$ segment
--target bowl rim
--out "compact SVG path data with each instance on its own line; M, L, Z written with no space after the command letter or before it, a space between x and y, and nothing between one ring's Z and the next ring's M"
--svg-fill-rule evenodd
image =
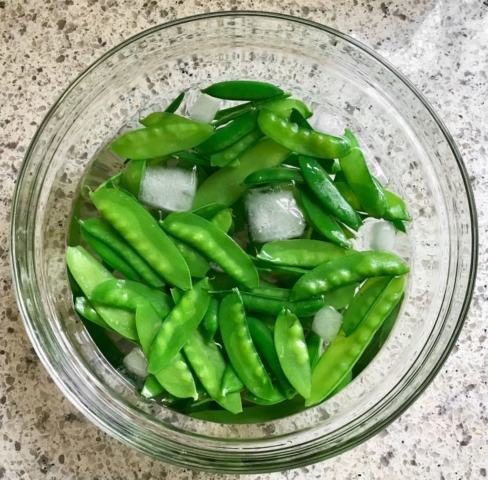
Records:
M471 258L469 264L469 276L466 286L466 291L459 316L449 340L429 374L418 388L387 417L351 439L334 452L335 456L359 445L375 435L392 423L412 405L432 382L444 364L458 338L467 316L472 298L477 274L479 242L478 221L475 200L466 166L450 132L422 93L400 72L377 52L356 39L335 29L310 20L286 14L263 11L243 10L241 11L224 11L212 12L185 17L151 27L131 36L106 52L88 66L72 81L50 108L37 129L26 151L18 176L12 199L11 216L9 234L9 257L15 295L24 325L30 340L44 366L58 387L73 405L98 427L107 432L126 445L135 447L118 435L105 420L98 417L73 395L62 379L53 371L49 360L41 347L34 328L30 321L29 316L21 290L21 273L15 262L16 241L17 207L20 200L21 187L26 174L28 162L47 125L61 103L83 80L89 73L119 51L137 40L172 27L211 18L230 17L261 17L301 24L333 35L361 50L380 63L402 82L420 101L440 129L455 159L462 178L467 197L471 230ZM327 449L301 456L286 468L299 468L325 459L331 456ZM261 469L255 471L263 472L268 470ZM224 469L211 471L230 471Z

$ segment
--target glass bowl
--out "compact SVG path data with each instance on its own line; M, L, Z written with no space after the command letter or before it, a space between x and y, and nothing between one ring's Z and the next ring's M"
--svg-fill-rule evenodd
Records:
M283 15L251 12L230 12L192 17L161 25L134 36L100 58L72 83L46 116L29 147L18 180L13 205L11 229L11 257L16 294L24 323L37 353L60 389L95 424L126 444L160 460L186 467L218 472L247 473L278 471L307 465L344 452L371 437L397 418L427 387L441 367L454 344L467 313L476 274L477 252L477 226L475 206L465 167L450 134L421 94L384 60L356 40L323 25ZM180 92L226 79L258 79L275 83L316 107L321 105L357 133L373 167L387 184L406 199L414 221L397 249L410 264L411 272L400 317L390 339L371 364L347 388L323 404L287 418L261 424L243 425L220 425L193 419L141 398L132 386L104 359L74 312L65 264L69 222L87 168L94 160L99 162L98 172L105 179L117 169L114 160L102 147L121 132L134 126L141 115L164 106Z

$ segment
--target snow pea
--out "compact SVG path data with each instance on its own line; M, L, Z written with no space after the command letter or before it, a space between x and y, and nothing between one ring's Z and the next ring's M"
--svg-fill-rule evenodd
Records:
M231 228L233 221L232 210L228 208L223 210L222 210L209 220L210 222L216 226L225 233L228 233Z
M170 297L161 291L153 289L141 283L128 280L124 280L112 278L101 283L92 291L91 300L113 307L134 311L142 304L148 302L151 304L160 318L165 318L172 308L173 303Z
M245 388L245 386L240 379L237 374L232 364L228 363L225 369L224 374L222 378L222 382L221 389L224 396L229 393L233 393L240 392Z
M273 399L263 399L249 392L244 396L244 399L249 402L254 403L258 405L275 405L284 401L287 399L280 391L276 390L275 394Z
M278 264L283 265L305 268L314 268L322 264L345 256L355 252L354 250L346 249L331 243L307 239L293 239L291 240L275 241L264 244L259 252L258 257L266 261Z
M263 133L279 144L299 154L325 159L329 159L340 158L348 154L350 150L350 143L348 139L344 137L337 137L330 135L321 133L303 128L266 109L261 109L258 120L258 124Z
M406 234L407 232L406 227L403 221L399 220L392 220L391 222L395 228L397 230L401 232Z
M209 167L210 163L207 158L197 153L193 152L183 151L172 154L172 157L174 157L194 165L205 167Z
M228 147L211 155L210 162L212 166L216 166L223 167L232 163L250 147L256 143L260 139L264 136L259 128L255 128Z
M192 121L182 122L179 119L177 122L169 121L126 133L110 144L109 147L113 152L123 157L130 158L134 160L142 160L155 158L170 154L195 147L204 141L213 134L213 129L210 125Z
M270 371L275 378L281 391L285 396L286 398L291 399L295 394L295 390L290 383L284 373L277 355L272 331L261 321L251 317L247 317L248 326L252 340L261 356L264 360Z
M141 183L145 173L147 162L138 160L130 160L126 165L122 173L121 182L121 186L135 197L135 198L139 198Z
M185 96L185 92L182 92L171 102L165 110L165 112L172 113L174 113L180 106Z
M386 204L387 204L386 211L383 218L390 220L412 221L408 212L407 207L404 201L398 196L392 192L384 188L380 182L374 177L372 177L374 182L378 188L382 190L385 196Z
M190 125L193 121L180 115L168 112L162 111L164 112L153 112L143 119L139 120L139 122L146 127L150 127L154 126L163 125L169 123L176 125Z
M183 348L185 355L193 369L196 375L209 395L224 408L236 414L242 412L242 408L241 399L239 393L230 393L226 394L222 392L221 387L223 377L226 370L226 362L218 346L213 342L207 342L198 328L194 333L187 341Z
M300 189L300 202L303 208L304 213L308 221L314 228L317 231L332 242L346 249L351 249L353 244L349 241L341 227L335 219L320 203L318 199L311 194L305 189Z
M347 337L351 335L357 328L360 324L363 318L383 291L388 288L392 280L392 277L374 277L366 280L352 300L344 314L342 329Z
M195 250L183 242L177 239L170 235L168 235L171 241L172 241L183 257L187 265L189 270L192 277L200 278L205 277L210 268L209 262L201 255ZM159 223L162 227L162 222L160 219Z
M270 100L260 106L280 116L286 118L290 118L291 122L291 116L294 110L300 113L301 117L305 119L310 117L313 115L306 104L300 100L296 99L286 98L279 99Z
M291 293L291 289L280 288L273 286L272 287L268 286L261 286L256 288L251 289L250 293L258 295L279 298L289 300L289 298ZM260 285L262 284L260 281Z
M150 285L154 287L159 287L164 286L164 282L145 261L120 235L111 225L104 220L99 218L91 218L87 220L80 220L81 232L83 236L85 232L111 247L117 253Z
M102 215L151 266L159 274L170 283L185 290L191 287L191 277L184 258L155 220L144 207L126 193L115 189L107 189L100 191L96 191L90 195L95 205Z
M150 375L146 380L143 387L141 391L141 395L146 398L149 399L153 398L165 392L164 388L161 385L153 375Z
M404 276L393 279L388 288L383 291L364 318L358 328L349 337L341 336L337 337L328 347L320 359L312 374L312 385L311 394L306 400L305 406L311 406L321 402L336 388L351 370L376 333L402 296L406 279Z
M359 201L359 200L350 187L346 182L341 182L334 180L334 184L340 193L351 206L353 208L357 211L364 211Z
M323 343L323 339L313 331L309 331L306 337L306 343L309 355L311 369L312 373L319 360L322 353Z
M242 183L242 185L251 186L263 185L273 183L281 183L290 182L303 183L304 181L300 169L287 167L276 167L256 171L247 176Z
M199 188L196 193L193 204L193 210L214 203L222 204L228 207L241 197L248 187L241 185L242 181L251 173L259 169L278 166L289 155L289 150L281 146L269 139L264 139L245 151L239 158L240 165L235 167L228 166L220 169L209 177Z
M409 272L409 269L400 257L390 252L382 251L362 251L332 261L324 264L312 270L299 279L292 290L292 300L298 300L322 294L333 289L349 284L362 281L368 278L382 276L396 276L403 275Z
M274 341L278 358L284 373L290 383L297 391L301 395L306 399L310 396L311 390L312 376L309 355L302 326L296 315L284 309L278 315L276 322L274 332Z
M209 341L213 340L214 337L218 329L218 312L220 304L218 300L213 296L210 301L202 323L204 337Z
M136 326L140 344L144 354L147 358L149 357L151 346L154 339L161 326L162 320L161 316L156 311L150 303L142 301L138 306L136 312Z
M251 110L229 123L225 126L218 129L205 141L196 148L198 152L203 155L209 155L223 150L229 147L241 139L255 129L257 125L257 120L259 113L257 110Z
M74 305L76 312L88 320L99 325L100 326L107 329L112 329L103 319L97 312L93 306L86 297L76 297L75 300Z
M235 81L225 81L216 83L202 90L203 93L220 99L243 101L250 101L267 99L281 95L284 93L281 89L267 82L234 80Z
M353 375L352 370L347 373L343 379L337 386L330 394L327 398L328 399L332 397L337 394L348 385L350 384L353 378Z
M194 248L201 253L207 258L219 265L222 269L237 281L248 288L253 288L258 286L259 282L259 277L256 269L252 262L234 240L209 221L194 214L186 212L173 212L163 221L163 226L166 231Z
M358 283L352 283L341 287L337 288L324 294L324 305L330 306L335 309L338 310L342 309L349 305L353 298L356 290L359 285Z
M357 213L342 196L327 172L321 167L317 160L309 157L300 156L299 161L302 172L306 182L315 195L331 214L339 220L357 232L362 223L360 218Z
M248 389L257 396L264 399L272 400L275 394L275 390L252 341L249 331L242 301L239 292L235 291L224 298L221 303L219 311L219 324L225 349L234 368L239 377Z
M114 278L110 272L81 246L67 248L66 259L69 270L74 279L88 299L90 300L93 292L98 285L103 282ZM94 303L93 305L96 311L111 328L121 335L131 340L137 340L138 338L135 323L135 317L133 313L124 310L108 307Z
M204 206L196 209L191 212L192 213L208 220L212 218L222 210L223 210L227 207L225 205L217 203L211 203L209 204Z
M204 316L209 304L210 298L208 291L208 282L204 279L196 284L193 289L184 292L182 296L166 318L157 333L151 346L148 358L148 373L156 373L167 366L194 333Z
M293 108L291 112L289 120L291 121L289 122L295 123L300 127L304 128L308 130L313 130L312 126L309 123L299 110L295 108Z
M192 398L197 401L198 395L194 379L190 369L182 354L177 353L166 367L155 374L157 380L166 391L178 398Z

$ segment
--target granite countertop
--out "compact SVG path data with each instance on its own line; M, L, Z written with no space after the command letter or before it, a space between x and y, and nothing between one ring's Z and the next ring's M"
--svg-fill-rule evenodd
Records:
M151 26L184 16L218 10L250 9L276 11L312 19L350 34L373 48L409 77L425 95L444 120L457 142L468 168L478 206L481 238L479 276L469 317L453 352L433 384L405 414L379 435L354 450L332 460L299 470L248 478L267 479L289 478L374 479L380 478L475 479L487 477L488 467L488 392L487 285L488 219L485 213L488 206L488 170L485 165L488 122L488 1L474 0L335 1L275 0L170 1L138 0L0 0L0 248L1 316L0 343L0 479L97 479L170 479L175 480L225 477L189 471L153 461L117 442L90 423L64 397L47 374L30 345L16 307L8 262L8 218L14 184L28 143L49 107L73 79L96 58L126 38Z

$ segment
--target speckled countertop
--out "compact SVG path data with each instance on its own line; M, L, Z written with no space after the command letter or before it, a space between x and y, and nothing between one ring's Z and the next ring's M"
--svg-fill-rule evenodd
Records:
M346 32L377 50L413 81L440 114L456 140L469 170L479 211L481 244L479 276L469 318L453 352L436 380L407 413L372 440L338 458L300 470L252 477L258 479L298 478L365 479L389 478L474 479L486 477L488 468L488 341L487 337L488 297L487 283L488 229L488 171L486 165L486 147L488 140L488 1L476 0L330 1L282 0L225 0L221 1L179 0L175 2L142 0L0 0L0 290L0 311L2 322L0 333L0 479L97 479L170 479L175 480L225 477L188 471L153 461L127 448L99 430L76 411L55 386L31 348L18 313L11 285L7 239L9 209L16 176L29 141L49 107L73 79L94 59L129 36L159 23L197 13L238 8L276 11L309 18Z

